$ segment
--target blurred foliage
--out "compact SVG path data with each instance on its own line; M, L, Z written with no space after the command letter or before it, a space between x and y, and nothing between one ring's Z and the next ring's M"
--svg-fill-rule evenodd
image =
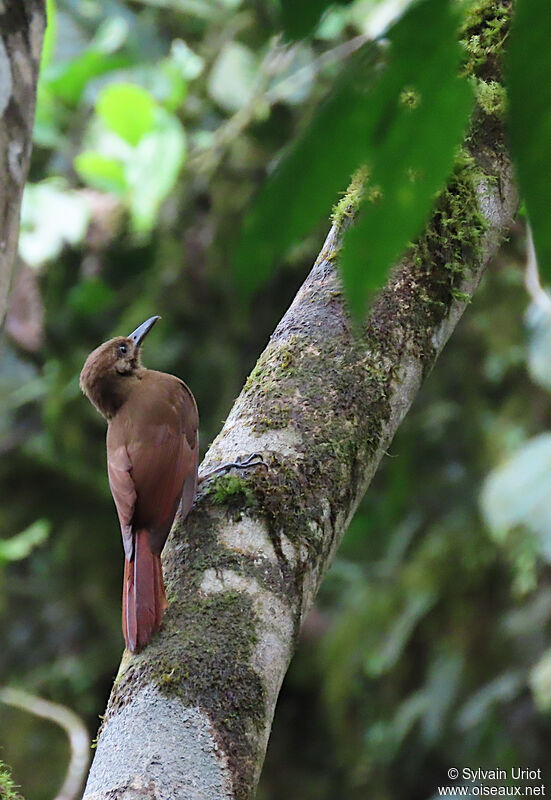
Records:
M387 33L387 50L373 70L374 48L370 43L356 57L327 104L315 118L268 183L246 217L244 231L237 254L238 275L245 290L252 291L269 271L276 256L305 236L330 207L352 172L365 164L370 177L369 207L347 234L340 264L351 310L359 314L364 311L368 291L381 286L390 266L420 232L439 190L452 171L454 156L463 137L471 108L471 90L466 78L457 75L462 54L457 35L458 19L447 2L429 0L414 5ZM365 89L371 61L372 85Z
M548 74L551 69L551 55L548 44L551 33L551 17L546 0L519 0L508 48L508 72L507 76L510 104L510 133L515 155L518 180L523 194L533 230L534 242L541 271L549 281L551 277L551 235L548 223L548 210L551 203L551 192L548 178L551 165L551 82L539 80L542 74Z
M244 303L230 265L245 213L257 208L254 198L293 140L303 143L318 120L338 103L349 125L355 124L343 94L351 71L364 68L367 91L377 90L367 71L371 65L384 77L384 47L369 45L355 58L349 42L379 34L403 3L354 0L348 3L223 0L48 0L50 21L43 58L30 180L24 196L19 268L0 357L0 596L1 682L18 683L83 715L94 737L122 649L120 626L121 543L105 472L104 423L78 392L78 374L87 353L110 335L126 333L156 312L164 318L147 340L146 364L184 377L200 404L202 450L214 436L258 355L319 250L328 221L285 239L292 246L275 271L260 273L289 197L274 198L276 215L250 244L250 258L261 279L251 304ZM489 275L399 433L349 531L304 632L281 697L260 792L260 799L429 798L445 779L448 766L544 766L550 743L551 671L548 492L551 337L549 322L531 310L523 327L522 235L520 227ZM67 745L60 732L20 711L0 707L0 758L10 765L28 800L52 798L66 767ZM319 220L344 188L357 160L334 139L317 161L298 163L292 180L335 180L319 207ZM496 93L489 82L476 88L486 114L497 114ZM414 49L436 70L443 54ZM446 8L429 4L444 36ZM282 23L289 38L308 33L307 39L289 42L280 36ZM340 170L337 180L324 174L334 161ZM407 126L416 110L401 113ZM480 41L467 51L474 58Z
M0 566L9 561L17 561L27 558L35 547L44 543L48 537L50 528L48 521L44 520L38 520L25 530L9 539L0 540Z
M281 24L283 29L288 36L296 39L305 37L311 34L312 30L319 21L326 9L333 4L330 0L305 0L298 4L291 0L281 0ZM348 5L352 0L336 0L342 5Z

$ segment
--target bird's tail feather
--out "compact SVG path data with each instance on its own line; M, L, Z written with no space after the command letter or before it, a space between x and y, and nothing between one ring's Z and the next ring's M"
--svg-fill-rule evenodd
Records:
M123 586L122 627L127 649L134 652L141 650L149 641L153 633L160 628L163 613L167 606L160 556L152 553L149 543L149 535L145 529L134 532L134 556L132 560L125 559Z

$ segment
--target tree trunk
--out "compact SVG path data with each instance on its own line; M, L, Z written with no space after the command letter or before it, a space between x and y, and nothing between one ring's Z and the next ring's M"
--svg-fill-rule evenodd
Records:
M85 796L86 800L157 798L195 800L246 800L253 797L261 770L277 697L302 623L342 537L380 461L420 387L459 320L515 213L517 201L501 125L496 116L488 117L479 109L453 176L423 236L394 271L374 303L364 332L353 335L335 267L346 214L336 219L314 267L271 338L203 463L203 469L261 451L270 469L207 480L186 523L176 522L163 556L170 606L161 632L141 655L125 654L109 702ZM499 80L495 51L488 50L491 61L484 64L486 80ZM478 23L484 26L493 12L485 12Z
M32 133L42 41L46 22L45 0L4 0L0 5L0 188L0 298L0 326L4 321L13 274L19 233L21 198L28 171L32 146Z

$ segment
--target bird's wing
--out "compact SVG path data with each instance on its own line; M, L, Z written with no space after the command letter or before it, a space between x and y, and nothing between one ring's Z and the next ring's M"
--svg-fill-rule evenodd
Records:
M110 446L110 438L108 432L108 445L107 449L108 459L108 475L110 488L115 504L120 524L125 555L129 561L133 556L132 519L133 519L137 494L132 474L132 466L126 446L122 443L116 443Z
M144 528L148 530L152 553L160 553L164 545L181 500L184 514L189 511L195 492L197 469L197 411L192 395L184 384L174 377L169 382L164 375L162 379L158 378L148 403L141 403L138 410L129 408L125 415L115 417L109 428L114 429L119 425L128 458L126 477L119 477L119 472L114 472L119 479L113 491L124 539L125 535L123 524L128 519L124 512L128 507L130 480L134 491L134 502L130 524L134 530ZM114 452L118 454L118 448L113 448Z

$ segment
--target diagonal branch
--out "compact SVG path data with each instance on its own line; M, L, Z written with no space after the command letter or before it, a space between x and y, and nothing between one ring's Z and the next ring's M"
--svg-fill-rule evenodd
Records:
M245 800L253 796L260 773L277 697L303 620L355 510L405 414L456 325L514 216L517 201L500 122L478 110L454 173L423 236L394 271L374 303L365 330L357 337L351 330L335 265L351 205L338 214L312 271L279 324L206 457L203 469L256 452L262 452L271 469L244 476L231 475L210 480L185 523L176 523L164 555L170 604L163 631L140 656L125 655L108 706L85 796L86 800L165 797L192 800ZM478 20L482 27L493 11Z

